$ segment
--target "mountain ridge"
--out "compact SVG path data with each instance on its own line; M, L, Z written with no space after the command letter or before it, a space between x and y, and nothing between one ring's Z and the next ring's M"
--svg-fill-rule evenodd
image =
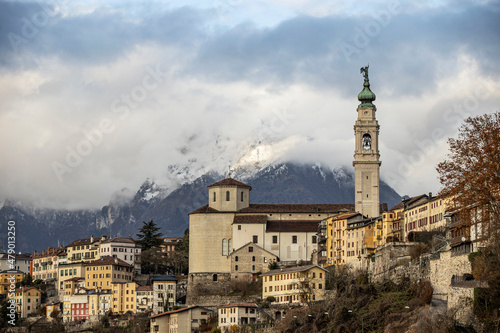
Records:
M125 237L135 236L144 221L154 220L165 237L181 237L188 226L188 214L208 202L208 186L228 176L212 171L193 180L185 182L176 189L166 189L148 178L135 193L124 189L112 196L109 203L100 209L90 210L64 210L33 208L20 203L6 201L0 209L0 221L16 220L16 252L29 252L67 244L75 239L101 235ZM289 162L273 164L254 170L248 167L230 171L229 176L251 185L251 203L296 204L354 203L354 176L352 171L346 168L329 168L316 164L298 164ZM381 181L380 186L380 203L387 203L389 208L400 202L401 198L393 189ZM1 232L5 233L7 229L4 225ZM7 248L5 242L2 247Z

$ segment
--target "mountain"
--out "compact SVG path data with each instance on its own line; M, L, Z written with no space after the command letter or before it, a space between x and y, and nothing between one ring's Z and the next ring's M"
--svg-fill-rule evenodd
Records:
M110 203L99 210L78 210L74 211L33 208L18 202L6 201L0 210L1 231L0 236L3 241L3 248L7 250L7 222L11 220L16 221L16 252L30 252L67 244L78 238L103 235L124 237L135 236L144 221L154 220L157 225L161 227L161 232L168 237L180 237L188 226L188 213L208 203L207 186L226 177L215 172L211 172L183 184L175 190L170 191L158 185L153 180L147 180L133 196L125 190L119 192L111 198ZM251 203L354 203L354 177L352 171L341 168L337 169L326 168L319 165L283 163L266 166L260 169L250 167L233 170L230 176L252 186ZM399 195L385 183L380 182L381 203L387 203L389 207L393 207L401 200Z

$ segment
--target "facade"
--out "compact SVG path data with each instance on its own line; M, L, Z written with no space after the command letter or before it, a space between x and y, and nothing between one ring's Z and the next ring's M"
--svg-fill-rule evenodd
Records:
M114 282L131 282L133 277L133 266L120 259L107 256L104 256L97 260L85 263L84 265L85 271L85 278L86 288L91 289L111 289Z
M14 254L0 253L0 271L9 270L18 270L26 274L30 273L30 254Z
M176 301L176 289L177 279L172 275L154 275L152 280L153 290L153 313L157 314L163 312L164 312L165 308L171 309L175 305Z
M78 294L80 291L87 292L84 288L85 284L85 279L80 277L73 277L73 278L66 280L64 284L64 290L63 303L62 316L63 322L67 322L71 321L72 316L71 307L71 299L74 294Z
M141 255L141 247L136 241L131 238L120 238L116 237L112 238L106 239L100 242L99 246L99 250L100 256L110 256L114 258L118 258L129 264L133 266L136 273L141 274L141 263L140 259Z
M107 289L101 290L93 290L88 292L88 297L89 319L91 321L98 321L104 316L108 314L111 310L112 298L111 290Z
M278 258L277 256L266 250L254 243L247 243L247 244L231 253L231 260L232 266L231 279L239 281L254 281L262 273L269 271L268 265L273 262L277 262Z
M70 322L89 320L89 310L88 295L84 290L83 293L70 296L70 310L71 316Z
M60 263L58 267L58 291L61 295L64 291L66 281L76 277L80 277L83 278L85 274L84 262L77 262L75 263L68 263L64 264Z
M163 242L160 246L163 252L165 253L167 257L171 257L175 254L176 248L179 243L182 239L183 238L162 238Z
M26 318L31 314L36 312L40 308L41 300L41 291L34 287L23 287L15 289L13 298L15 302L16 306L16 311L20 316L22 318Z
M256 304L248 303L250 304L229 304L218 306L218 325L222 332L231 332L231 326L242 326L257 323L260 319L260 314L258 310Z
M100 242L105 240L108 238L103 235L102 238L94 238L92 234L90 238L78 239L71 243L66 247L67 257L67 263L84 262L89 262L100 258L99 246Z
M66 251L64 247L56 248L49 247L47 250L43 250L40 254L35 251L31 257L32 263L32 276L33 280L41 279L42 280L57 280L58 276L59 255L63 254Z
M137 312L141 312L152 311L153 309L154 298L153 287L152 285L148 286L141 286L137 285L136 292L136 310Z
M262 298L274 297L275 300L273 304L302 304L314 301L319 301L324 300L325 290L325 269L316 265L308 265L304 266L300 266L273 270L261 275L263 280Z
M355 211L360 213L364 216L373 217L377 217L380 215L379 206L379 171L381 163L380 158L378 138L380 125L379 126L375 116L376 108L372 102L376 99L375 94L370 90L370 86L368 74L368 65L360 70L364 75L364 88L358 95L358 100L361 102L357 109L358 117L354 126L355 140L355 149L353 166L355 170Z
M203 324L207 323L212 316L212 311L206 308L198 306L189 307L157 314L150 317L150 332L181 333L197 332Z
M7 270L5 271L1 271L0 274L0 295L5 295L9 293L9 290L15 289L15 287L16 283L21 282L24 277L24 273L22 271L18 270Z
M112 312L115 314L136 313L136 292L137 284L134 282L112 282Z
M250 186L229 178L208 186L209 204L190 213L189 218L190 231L188 300L198 284L215 291L223 287L235 272L235 263L232 254L235 250L252 243L279 258L280 262L295 263L302 261L310 261L313 255L317 250L317 231L319 223L324 219L330 216L335 216L346 210L351 212L355 205L328 204L250 204Z
M47 319L52 319L53 314L54 312L59 313L57 316L62 318L61 309L62 302L53 302L55 303L47 304L46 307L46 315Z

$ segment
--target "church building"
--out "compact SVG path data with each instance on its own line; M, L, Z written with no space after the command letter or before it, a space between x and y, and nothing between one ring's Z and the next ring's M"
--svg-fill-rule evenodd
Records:
M372 103L376 96L371 92L368 77L368 67L360 69L364 76L364 86L358 98L361 103L357 108L358 118L354 126L356 143L353 165L355 169L355 204L252 204L250 198L251 187L230 177L208 186L208 204L194 211L189 214L189 229L190 235L189 260L188 301L191 297L223 291L231 280L249 280L268 270L268 263L278 261L282 264L296 264L300 262L310 262L314 253L318 252L318 228L322 220L350 212L358 212L367 217L378 217L380 213L379 192L379 168L381 163L379 159L378 142L379 125L375 117L376 108Z

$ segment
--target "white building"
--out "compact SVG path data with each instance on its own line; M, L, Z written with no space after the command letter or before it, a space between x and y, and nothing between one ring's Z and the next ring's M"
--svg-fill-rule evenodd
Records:
M177 279L172 275L154 275L152 280L153 288L153 313L157 314L165 311L165 307L167 307L167 310L172 308L176 302L176 289Z
M141 253L141 247L136 241L131 238L123 238L113 237L115 238L110 238L103 241L99 244L99 250L100 256L110 256L121 259L134 267L134 271L138 274L142 273L141 272L141 263L140 259Z

